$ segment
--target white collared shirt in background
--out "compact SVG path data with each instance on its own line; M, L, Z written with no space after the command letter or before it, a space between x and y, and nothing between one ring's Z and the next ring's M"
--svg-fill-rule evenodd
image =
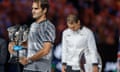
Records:
M97 53L96 45L93 33L91 30L84 26L83 27L83 28L76 31L72 31L72 30L68 28L69 29L64 30L62 37L62 63L66 63L68 65L72 66L73 70L80 70L79 63L79 59L80 61L79 57L80 53L84 50L86 61L86 63L97 63L98 61L97 62L97 57L96 53Z

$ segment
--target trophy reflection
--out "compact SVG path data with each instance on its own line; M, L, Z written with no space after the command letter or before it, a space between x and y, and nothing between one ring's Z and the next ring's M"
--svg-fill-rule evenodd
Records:
M13 49L15 52L14 54L10 54L10 58L9 62L14 63L18 62L20 57L28 56L27 55L27 49L21 45L27 41L28 31L28 27L25 25L21 26L17 25L15 26L10 27L6 30L8 30L9 39L11 42L15 42L15 46L14 44Z
M87 50L83 49L80 53L79 56L79 60L80 72L93 72L93 67L92 69L93 65L91 62L91 58L89 52L89 50L85 49ZM97 64L99 71L97 72L102 72L102 61L100 55L98 53L96 54L97 56L96 55L98 62L97 60L98 64L98 66Z

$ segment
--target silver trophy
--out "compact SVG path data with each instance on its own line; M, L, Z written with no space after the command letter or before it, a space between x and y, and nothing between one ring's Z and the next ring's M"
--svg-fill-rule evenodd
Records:
M28 25L25 25L21 26L17 25L15 26L10 27L6 30L8 30L9 40L15 42L16 46L21 46L22 43L27 41L28 36L28 32L29 30L27 26ZM20 57L27 56L27 49L23 47L21 48L23 49L17 50L14 54L10 54L10 62L14 62L18 61Z
M92 68L93 70L92 66L93 66L91 62L91 58L89 52L89 50L85 49L84 49L80 52L79 56L79 60L80 68L80 72L93 72L93 71ZM98 61L98 66L99 72L102 72L102 61L100 56L97 52L96 56Z

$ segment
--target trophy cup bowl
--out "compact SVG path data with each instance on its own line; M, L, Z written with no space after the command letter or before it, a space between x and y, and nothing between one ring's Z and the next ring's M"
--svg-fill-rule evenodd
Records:
M13 63L16 62L18 62L19 58L25 56L27 56L27 49L20 45L22 44L22 43L27 41L28 29L25 25L21 26L16 25L16 26L9 27L7 30L8 30L9 40L15 42L15 46L13 46L13 50L16 52L14 54L10 54L10 60L9 61ZM22 47L22 48L21 49L21 47Z

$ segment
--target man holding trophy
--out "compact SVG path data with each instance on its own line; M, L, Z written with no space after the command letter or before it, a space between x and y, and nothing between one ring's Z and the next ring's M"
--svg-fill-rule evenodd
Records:
M52 53L52 49L55 39L55 28L53 24L47 19L47 15L49 6L48 0L33 0L32 7L32 14L34 15L32 15L35 20L36 21L32 23L30 27L29 32L27 43L27 57L24 56L20 57L19 61L23 66L24 64L24 67L23 72L51 72L51 67ZM18 39L18 42L16 40L18 38L16 38L14 42L9 46L9 48L14 50L15 51L17 51L21 49L21 46L20 47L15 45L15 43L16 42L17 43L20 41ZM25 44L24 43L20 43L20 45L25 46L21 44ZM12 51L11 51L12 54L14 52Z
M51 68L52 52L52 48L54 44L55 38L55 26L47 19L47 15L49 7L49 5L48 0L33 0L32 7L32 15L35 20L36 21L32 23L30 27L29 32L27 43L27 57L24 56L20 57L19 61L23 66L24 64L24 67L23 72L51 72ZM12 47L15 45L16 41L18 44L19 40L18 39L18 43L16 40L17 39L16 37L15 42L12 42L9 46L9 48L17 51L21 49L21 45L19 48L18 46ZM23 43L19 43L23 46L25 46L21 44L25 44ZM11 50L11 53L13 53L15 52Z
M99 69L99 64L100 60L99 62L100 59L98 57L98 53L97 51L95 42L93 34L91 30L81 24L79 18L76 14L70 14L69 16L68 14L67 20L67 24L68 28L65 30L64 30L62 38L62 72L100 72Z

